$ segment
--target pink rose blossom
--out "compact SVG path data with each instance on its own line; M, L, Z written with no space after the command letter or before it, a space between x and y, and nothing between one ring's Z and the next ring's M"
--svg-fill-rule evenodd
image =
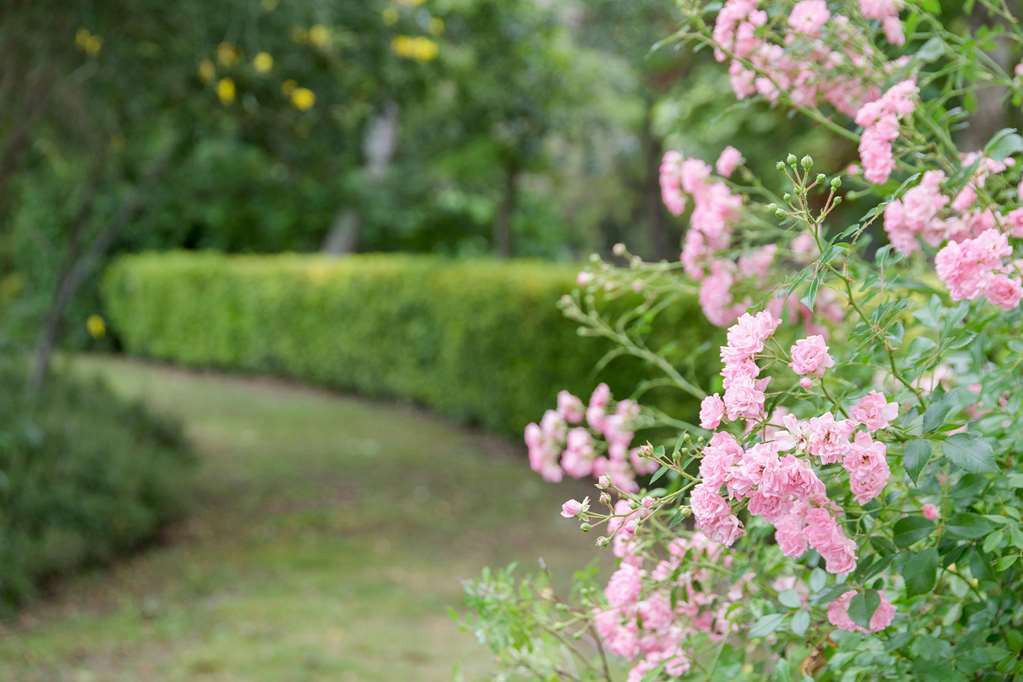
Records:
M788 19L788 25L795 32L813 36L817 35L831 16L825 0L802 0L793 7Z
M882 443L873 441L868 433L858 432L851 447L847 451L843 461L843 466L849 473L850 484L854 497L860 504L864 504L880 494L890 477L890 472L886 457L886 446Z
M561 516L565 518L573 518L585 512L589 509L589 498L587 497L581 502L574 499L571 499L564 502L561 509Z
M939 517L939 512L938 508L934 505L929 503L925 503L922 508L922 513L925 518L931 521L936 521Z
M720 423L724 412L724 404L718 394L713 394L703 399L700 410L700 424L702 428L710 430L716 429Z
M809 419L805 423L806 450L812 455L819 457L823 465L842 461L850 446L849 440L855 428L855 424L848 420L835 420L832 414L828 412L820 416Z
M612 607L617 608L628 606L636 602L642 589L641 575L640 570L628 564L622 564L611 577L605 589L605 596Z
M571 424L577 424L581 422L584 416L585 409L581 400L567 391L561 390L557 396L557 410L566 421Z
M872 391L859 400L853 407L850 412L851 419L865 426L871 432L886 428L899 416L899 405L895 403L888 403L884 395L876 391Z
M827 369L834 366L834 361L829 354L827 346L823 337L819 335L814 335L799 340L792 346L790 351L792 360L790 366L798 375L805 375L822 376Z
M967 300L974 299L982 293L991 274L1002 267L1004 258L1011 256L1012 250L1005 236L994 229L988 229L975 238L949 242L936 256L935 265L938 275L947 286L953 300Z
M736 168L743 163L743 158L741 153L735 148L731 146L727 146L721 153L715 165L716 170L719 175L723 177L730 177Z
M985 285L984 294L988 301L1006 310L1011 310L1017 307L1023 295L1023 289L1018 279L1007 277L1003 275L998 275L990 279Z

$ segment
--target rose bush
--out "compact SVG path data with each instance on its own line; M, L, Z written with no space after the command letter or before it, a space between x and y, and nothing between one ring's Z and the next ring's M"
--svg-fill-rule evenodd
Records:
M1023 43L1023 28L1003 0L978 1L971 29L943 25L938 2L889 0L770 2L727 0L721 5L682 0L683 25L671 41L714 51L738 99L756 98L790 109L858 145L859 164L819 173L812 158L792 155L778 163L778 177L758 179L743 168L741 151L727 147L714 165L672 150L662 160L661 185L665 206L688 221L679 263L645 263L616 246L617 261L593 261L561 308L587 334L615 338L619 354L640 357L663 371L662 382L703 401L697 424L642 406L649 381L620 401L601 385L586 400L566 393L525 434L531 466L546 479L596 477L595 500L567 501L561 512L613 553L616 567L602 590L586 572L563 599L541 575L516 586L511 573L488 574L468 586L476 631L509 667L550 679L615 679L622 664L629 682L693 675L708 678L935 679L1006 678L1023 673L1023 540L1018 453L1023 440L1020 380L1023 219L1022 138L1011 129L999 131L982 150L961 150L954 144L981 87L1000 87L1017 106L1023 97L1023 66L1003 66L994 48ZM701 387L646 344L641 330L680 290L696 290L707 319L726 330L717 381ZM624 315L607 316L603 304L629 292L643 293L643 304ZM845 220L843 202L853 205L859 220Z

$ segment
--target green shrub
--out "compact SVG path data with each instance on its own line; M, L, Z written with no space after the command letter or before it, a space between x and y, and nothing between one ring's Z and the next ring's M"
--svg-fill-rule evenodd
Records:
M398 397L426 405L452 417L506 433L516 433L553 403L560 387L585 395L599 379L607 381L613 388L632 387L648 370L632 359L615 360L595 376L593 366L611 346L602 340L580 337L556 307L557 299L572 289L576 268L536 262L459 261L419 256L366 255L335 259L317 256L226 256L210 253L165 253L126 256L109 268L103 286L103 300L113 328L128 352L194 366L273 373L375 396ZM691 362L696 356L692 350L710 334L694 302L688 301L665 312L658 321L657 334L677 340Z
M20 383L25 374L23 367L8 365L0 368L4 391L0 393L0 611L8 612L33 593L40 580L84 564L106 561L118 552L150 539L159 526L180 513L192 459L176 425L155 417L137 405L120 401L101 383L83 383L55 375L43 395L29 403L24 397Z

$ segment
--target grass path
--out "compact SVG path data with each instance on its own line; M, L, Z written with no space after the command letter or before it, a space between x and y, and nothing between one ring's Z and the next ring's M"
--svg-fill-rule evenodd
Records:
M483 566L519 560L529 567L541 555L556 573L566 574L593 558L590 540L556 515L560 501L581 491L571 486L548 486L529 472L518 446L462 429L409 408L384 405L270 381L195 374L109 358L76 358L74 372L102 375L118 391L181 418L201 457L190 518L168 530L163 543L123 562L62 583L53 597L26 610L17 623L0 630L0 679L27 682L241 681L450 680L456 669L476 680L490 668L488 654L450 621L447 610L461 605L461 578L475 576Z

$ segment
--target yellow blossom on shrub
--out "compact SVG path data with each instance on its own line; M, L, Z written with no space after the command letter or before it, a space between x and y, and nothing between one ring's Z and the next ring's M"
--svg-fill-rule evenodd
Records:
M330 36L328 28L324 25L316 24L309 28L307 36L310 43L318 47L323 47L328 44Z
M295 87L290 96L293 106L300 110L305 111L313 107L315 103L315 93L308 89L303 87Z
M431 39L419 36L406 36L397 36L393 39L391 44L393 52L399 56L422 62L430 61L436 58L439 50L438 44Z
M105 336L106 328L105 322L103 318L96 314L91 314L86 321L86 328L88 332L93 338L98 339Z
M90 56L94 56L99 53L102 47L102 39L98 36L92 33L87 29L81 28L76 31L75 38L75 44L84 52Z
M382 18L385 25L390 26L396 24L399 19L399 12L393 7L387 7L382 12Z
M223 105L231 105L235 99L236 94L236 90L234 82L231 78L221 78L217 85L217 95Z
M239 54L237 48L232 44L228 42L223 42L218 45L217 52L217 57L218 61L222 66L229 67L235 64L239 58Z
M199 79L205 84L211 83L215 75L215 67L212 61L208 59L204 59L199 62L197 70Z
M261 51L254 56L253 65L257 72L262 73L268 73L273 67L274 61L272 55L265 51Z

